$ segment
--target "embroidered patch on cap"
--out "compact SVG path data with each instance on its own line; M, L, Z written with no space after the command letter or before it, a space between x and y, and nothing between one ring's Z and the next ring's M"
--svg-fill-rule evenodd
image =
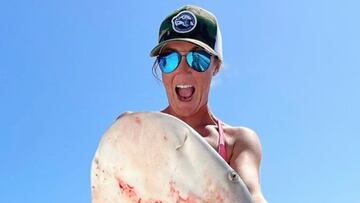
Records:
M172 26L175 31L179 33L186 33L191 31L196 27L197 21L196 17L192 12L188 11L183 11L181 12L172 18Z

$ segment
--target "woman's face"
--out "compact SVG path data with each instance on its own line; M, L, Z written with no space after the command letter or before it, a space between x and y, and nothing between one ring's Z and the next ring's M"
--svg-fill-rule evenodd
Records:
M210 67L204 72L198 72L194 70L189 67L184 56L183 56L177 68L173 72L169 73L162 73L162 78L164 86L165 87L170 109L174 113L178 116L183 117L187 117L192 115L199 111L200 108L207 104L208 100L208 95L212 77L216 70L219 65L218 59L217 61L212 55ZM174 41L169 43L160 51L163 53L169 50L175 50L179 52L183 55L187 54L187 52L201 48L191 43L182 41Z

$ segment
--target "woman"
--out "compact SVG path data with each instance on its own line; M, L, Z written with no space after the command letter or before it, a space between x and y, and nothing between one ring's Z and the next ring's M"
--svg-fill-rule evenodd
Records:
M262 194L259 181L259 169L261 157L261 146L258 138L255 132L247 128L241 127L233 127L223 123L213 115L208 105L208 95L212 78L220 70L222 61L222 48L221 35L217 21L214 15L207 11L201 8L193 6L183 6L172 13L164 19L160 27L159 36L159 44L151 51L150 55L157 58L154 67L159 66L162 72L162 80L165 87L169 105L162 112L175 116L184 121L204 137L207 142L219 152L219 153L240 176L248 188L255 203L266 202Z

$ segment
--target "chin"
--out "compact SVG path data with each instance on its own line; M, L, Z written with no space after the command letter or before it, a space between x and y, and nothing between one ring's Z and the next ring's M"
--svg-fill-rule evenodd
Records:
M198 103L196 104L192 103L194 104L184 105L172 105L171 108L172 110L175 114L175 116L180 117L190 117L198 113L200 110L202 106Z

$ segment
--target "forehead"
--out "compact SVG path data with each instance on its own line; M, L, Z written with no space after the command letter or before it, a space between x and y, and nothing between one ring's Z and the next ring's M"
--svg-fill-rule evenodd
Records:
M172 42L168 42L162 49L163 50L171 50L184 51L188 51L196 49L200 49L200 47L192 43L184 41L170 41Z

